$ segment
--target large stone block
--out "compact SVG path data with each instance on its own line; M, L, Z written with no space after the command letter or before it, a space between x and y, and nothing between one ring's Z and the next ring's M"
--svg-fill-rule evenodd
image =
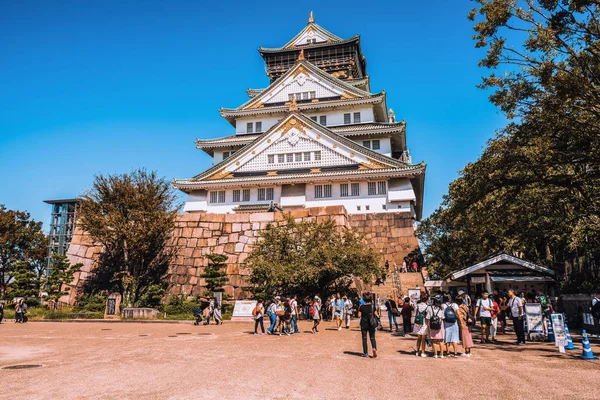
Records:
M274 220L274 213L252 213L254 214L250 214L250 222L270 222Z

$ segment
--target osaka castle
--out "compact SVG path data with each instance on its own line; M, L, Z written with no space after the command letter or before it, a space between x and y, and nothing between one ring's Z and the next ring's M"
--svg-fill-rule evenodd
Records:
M422 213L425 167L423 163L413 164L406 143L406 123L398 121L392 109L388 109L385 91L373 92L359 35L344 40L316 24L311 11L307 26L281 48L258 48L265 62L269 81L265 88L246 89L249 100L235 108L220 108L220 114L232 127L232 135L213 139L196 139L196 147L213 157L213 167L190 178L173 180L175 187L188 194L184 210L191 213L244 213L293 210L301 208L325 206L344 206L348 214L381 213L402 213L419 221Z

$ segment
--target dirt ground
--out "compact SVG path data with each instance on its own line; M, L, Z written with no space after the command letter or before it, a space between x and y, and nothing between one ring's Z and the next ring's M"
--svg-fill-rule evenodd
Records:
M360 358L362 349L360 334L353 320L354 328L337 332L329 322L321 323L321 333L280 337L252 335L252 323L226 323L221 326L193 326L189 324L31 322L23 325L5 322L0 325L0 367L27 364L41 364L40 369L0 370L0 399L329 399L461 399L465 398L556 399L568 396L578 400L600 398L600 361L580 360L581 350L560 354L552 343L513 345L514 335L501 336L498 344L476 345L472 358L443 359L417 358L412 354L416 339L377 331L378 359ZM591 342L595 355L600 355L600 343ZM309 324L301 320L300 329L307 333ZM581 349L581 338L575 335L574 342Z

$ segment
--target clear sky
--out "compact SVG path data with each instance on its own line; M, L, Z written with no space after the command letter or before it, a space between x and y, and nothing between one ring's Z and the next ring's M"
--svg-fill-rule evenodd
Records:
M487 101L487 93L475 87L486 71L476 66L484 51L474 48L472 24L465 16L473 5L469 0L434 0L424 3L406 1L284 2L260 1L136 1L22 0L0 2L0 204L31 212L34 219L48 223L50 208L42 200L75 197L90 187L95 174L122 173L142 166L169 179L191 177L210 166L211 158L194 146L194 139L231 135L235 131L218 113L219 106L236 107L248 99L244 89L265 87L268 82L257 47L280 47L305 26L311 8L319 25L344 39L359 33L373 92L385 89L397 117L407 121L407 140L414 162L427 162L424 215L436 210L449 185L466 163L476 160L488 139L504 124L504 117Z

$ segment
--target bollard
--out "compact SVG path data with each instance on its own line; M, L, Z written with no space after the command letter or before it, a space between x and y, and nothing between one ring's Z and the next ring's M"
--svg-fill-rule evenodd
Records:
M579 349L575 346L574 346L570 333L569 329L567 324L565 322L565 327L567 339L568 344L567 345L565 348L567 350L574 350Z

